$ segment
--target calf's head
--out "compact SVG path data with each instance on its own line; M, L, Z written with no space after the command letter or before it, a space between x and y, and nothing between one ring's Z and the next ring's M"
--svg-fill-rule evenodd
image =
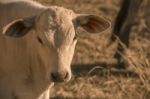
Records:
M73 11L69 10L59 7L52 7L44 10L43 12L36 16L32 17L19 19L12 22L5 27L3 31L3 34L13 37L21 37L26 35L31 29L35 30L36 35L38 38L40 42L38 43L42 43L45 45L52 51L53 55L53 57L52 55L54 61L51 65L47 70L48 73L49 71L50 76L50 80L54 81L55 82L61 82L70 80L71 76L71 71L70 67L74 52L75 46L77 41L76 34L76 28L81 27L90 33L98 33L103 31L110 27L110 25L108 21L107 21L103 18L95 15L81 14L75 14Z

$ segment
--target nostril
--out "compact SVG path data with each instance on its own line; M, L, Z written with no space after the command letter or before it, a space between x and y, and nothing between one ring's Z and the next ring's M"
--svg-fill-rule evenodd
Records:
M54 73L52 73L51 76L54 81L57 80L57 75Z
M69 75L68 71L67 73L66 71L64 78L65 79L67 79Z

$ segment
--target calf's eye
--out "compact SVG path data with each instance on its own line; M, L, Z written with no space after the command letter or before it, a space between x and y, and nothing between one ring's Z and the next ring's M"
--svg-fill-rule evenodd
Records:
M43 44L43 42L41 38L39 37L37 37L39 43Z
M73 40L77 40L77 35L76 33L73 39Z

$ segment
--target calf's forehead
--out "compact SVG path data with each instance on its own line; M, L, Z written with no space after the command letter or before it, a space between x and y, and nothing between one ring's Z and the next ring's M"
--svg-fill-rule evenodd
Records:
M51 31L56 31L58 30L63 32L64 34L69 29L74 27L73 24L73 19L75 18L75 14L72 10L66 9L62 7L59 7L54 6L50 7L40 15L41 19L40 23L38 22L39 24L36 24L39 26L40 24L41 29L43 27L44 30Z
M51 45L53 45L58 48L59 47L70 44L68 43L72 42L72 39L74 36L75 35L73 22L72 22L75 16L75 13L71 10L66 9L61 7L52 7L50 8L46 10L48 11L43 12L44 16L43 18L42 16L42 21L40 21L40 27L42 27L42 30L46 36L47 40L53 44ZM38 25L39 27L39 24Z
M72 22L75 16L75 13L71 10L70 10L63 8L59 7L61 8L55 8L56 18L55 16L56 20L56 21L59 27L57 33L55 35L55 44L59 46L60 48L60 46L69 45L67 44L71 45L68 43L72 42L72 39L74 36L75 35L74 30L73 22Z
M58 19L60 18L60 19L64 18L62 19L71 19L75 17L75 13L71 10L61 7L59 7L53 6L55 7L51 7L54 11Z

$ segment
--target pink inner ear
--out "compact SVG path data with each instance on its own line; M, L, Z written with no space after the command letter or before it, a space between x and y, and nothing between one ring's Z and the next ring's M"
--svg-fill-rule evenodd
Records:
M107 21L103 19L99 19L99 16L98 18L94 17L89 17L88 22L87 23L82 25L82 27L88 31L89 32L93 33L97 33L101 32L105 30L110 26L109 22L107 22Z
M10 25L11 26L6 27L6 30L4 32L5 35L12 37L21 37L25 35L28 31L30 28L25 27L23 23L23 21L17 21L17 22Z

